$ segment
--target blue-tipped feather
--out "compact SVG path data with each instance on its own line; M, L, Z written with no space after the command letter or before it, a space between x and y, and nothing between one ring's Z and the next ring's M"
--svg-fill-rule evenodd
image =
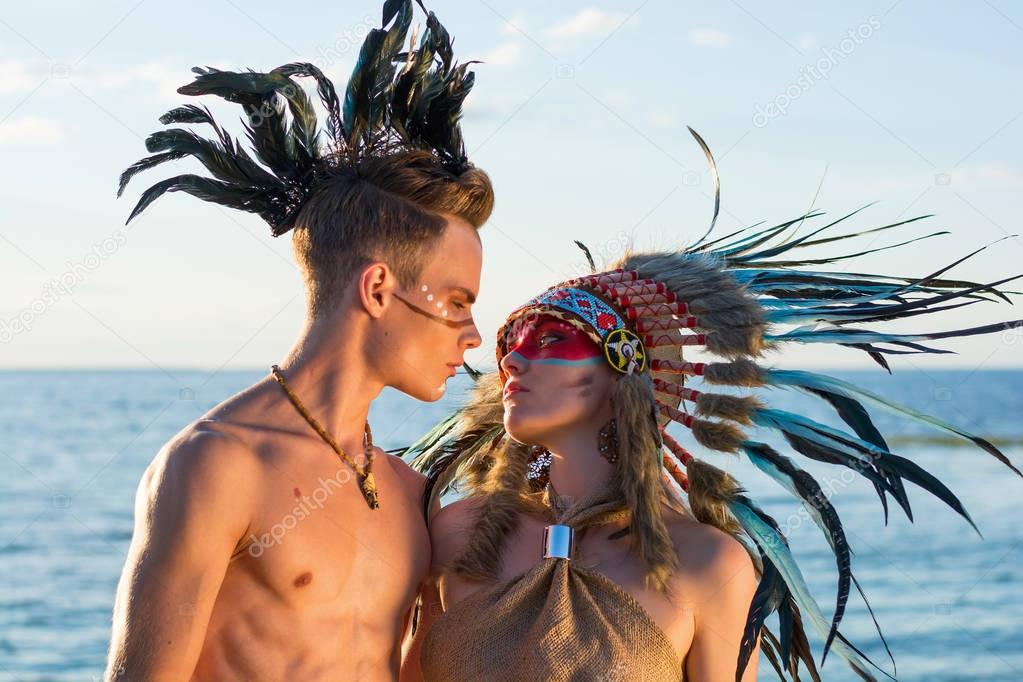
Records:
M750 605L738 656L736 671L736 681L740 682L756 644L757 637L762 631L766 618L772 613L776 612L788 595L788 591L780 574L775 567L758 547L763 569L758 586ZM788 661L790 657L789 649L782 652L782 659Z
M812 595L784 538L761 517L762 512L748 498L740 497L728 503L730 510L746 532L779 571L801 612L809 621L820 637L824 638L828 636L829 629L826 619ZM865 680L877 680L868 668L873 667L894 680L892 676L877 666L839 634L835 639L832 648L839 655Z
M979 535L980 531L958 498L938 479L908 459L901 457L860 438L802 416L781 410L761 409L751 414L752 421L758 425L780 430L797 450L811 457L817 452L823 455L817 459L834 463L843 463L871 480L877 486L881 484L873 472L878 472L886 478L882 487L892 493L911 519L908 498L891 484L892 478L903 478L923 488L942 501L966 519ZM815 451L809 451L806 447L813 447Z
M851 567L851 552L838 514L817 482L812 476L798 467L790 460L763 443L747 441L742 444L743 450L752 463L771 477L798 499L816 524L824 534L836 558L838 575L838 585L835 610L831 627L825 642L822 664L836 634L846 607L850 585Z
M1023 473L997 448L987 440L940 419L920 412L868 390L841 379L813 372L796 370L770 370L765 373L764 382L770 385L801 390L824 398L828 400L839 398L855 402L861 400L893 413L904 416L915 421L946 432L954 434L973 443L999 460L1022 478ZM882 440L878 445L885 447ZM846 419L851 426L856 427ZM867 415L866 422L870 421Z
M821 661L822 666L844 612L848 596L850 580L855 584L873 618L876 629L894 666L894 659L870 605L851 570L851 560L852 550L849 546L838 514L816 480L811 475L765 444L749 441L743 443L743 450L751 461L799 500L825 536L836 558L839 585L836 595L836 607Z
M753 253L744 253L760 243L744 245L741 249L726 248L719 251L733 256L733 260L749 262L765 259L785 252L800 245L812 236L830 228L836 225L868 207L873 204L868 204L799 238L786 241L778 245ZM812 216L808 214L779 225L776 234L781 232L785 228L802 221L807 217L813 217L824 214L820 212ZM846 238L858 235L846 235Z
M932 340L963 337L990 333L1023 327L1023 320L1016 320L965 329L921 334L892 334L856 329L829 327L822 329L811 327L802 327L780 334L764 334L764 340L773 343L791 342L806 343L833 343L854 346L882 343L900 346L924 353L950 354L952 351L930 348L915 342L922 340ZM884 350L883 352L899 354L907 351Z

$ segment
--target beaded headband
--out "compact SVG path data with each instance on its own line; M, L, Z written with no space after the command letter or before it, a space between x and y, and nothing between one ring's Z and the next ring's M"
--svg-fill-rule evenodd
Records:
M511 314L498 334L497 354L499 362L507 354L509 333L514 323L527 315L542 313L553 314L590 335L603 349L605 358L613 369L626 375L644 371L647 366L646 351L639 336L629 328L623 315L608 301L588 290L569 285L575 281L549 289L529 301Z

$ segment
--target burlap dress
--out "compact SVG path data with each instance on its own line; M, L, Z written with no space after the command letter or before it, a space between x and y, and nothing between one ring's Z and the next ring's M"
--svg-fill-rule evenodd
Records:
M458 602L435 620L424 641L421 664L427 682L445 682L454 680L623 681L677 682L683 678L682 666L670 640L639 602L602 574L589 570L570 558L546 558L521 576L491 587L483 588ZM609 508L622 502L597 494L556 515L557 523L572 526L577 532L606 517Z

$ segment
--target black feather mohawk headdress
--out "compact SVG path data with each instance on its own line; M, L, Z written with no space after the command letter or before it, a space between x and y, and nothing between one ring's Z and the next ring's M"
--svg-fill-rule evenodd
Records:
M314 64L297 62L280 66L267 73L251 71L236 72L194 67L195 81L177 89L182 95L215 95L243 106L246 119L243 125L255 158L223 129L205 106L183 105L161 116L162 124L209 124L216 136L207 139L188 129L174 128L155 132L146 139L146 148L152 155L135 162L120 175L118 197L137 173L178 158L194 157L213 175L179 174L150 186L142 195L128 219L128 223L165 192L182 191L206 201L260 215L271 227L274 237L291 231L301 208L325 179L344 173L358 173L359 164L364 158L416 150L432 152L446 169L456 176L473 166L467 159L460 127L463 102L473 86L474 74L467 69L474 61L458 64L454 59L451 37L433 12L428 12L421 0L415 0L427 15L426 28L417 43L418 27L408 36L413 16L413 0L385 0L381 27L368 32L342 99L338 95L334 85ZM314 104L296 78L313 78L326 113L324 130L320 130Z

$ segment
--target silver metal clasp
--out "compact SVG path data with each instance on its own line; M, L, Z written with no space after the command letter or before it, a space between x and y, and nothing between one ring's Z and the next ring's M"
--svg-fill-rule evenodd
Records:
M574 530L571 526L555 524L546 526L544 533L544 551L543 558L556 558L571 559L574 542Z

